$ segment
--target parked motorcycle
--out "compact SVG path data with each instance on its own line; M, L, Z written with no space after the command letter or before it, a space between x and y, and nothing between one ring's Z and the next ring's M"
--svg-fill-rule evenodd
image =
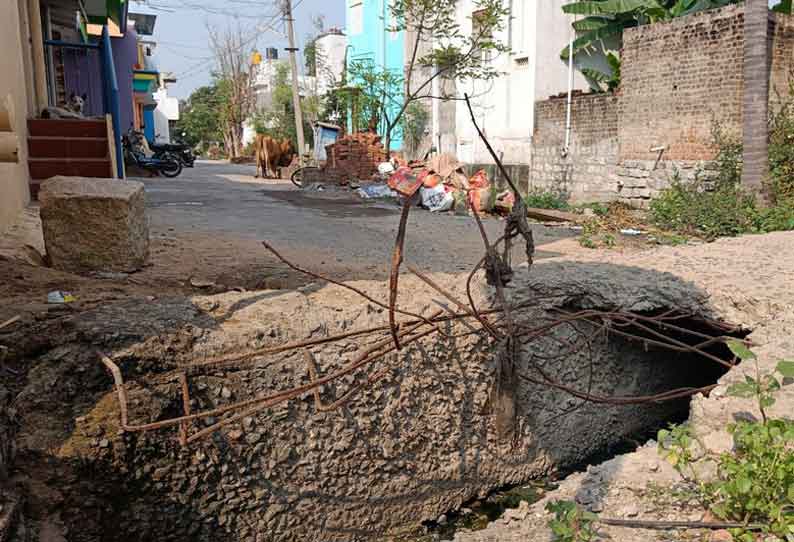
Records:
M164 143L154 143L149 145L154 154L153 157L160 159L166 159L166 155L171 155L179 159L183 167L194 167L195 157L192 148L187 144L177 141L177 142L168 144Z
M122 138L125 163L129 165L133 165L146 170L161 174L166 177L171 178L177 177L182 171L182 163L180 159L171 153L165 152L159 155L147 156L147 145L143 133L131 129Z

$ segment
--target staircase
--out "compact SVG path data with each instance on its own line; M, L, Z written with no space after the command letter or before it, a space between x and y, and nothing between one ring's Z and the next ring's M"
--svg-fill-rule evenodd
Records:
M115 177L111 158L106 119L29 119L28 124L28 161L31 180L30 186L31 198L36 198L42 181L57 175L108 178Z

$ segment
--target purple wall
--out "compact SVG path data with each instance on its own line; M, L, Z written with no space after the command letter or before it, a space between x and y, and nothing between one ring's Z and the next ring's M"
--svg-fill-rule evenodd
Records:
M88 116L100 116L104 114L103 95L103 88L101 74L100 56L98 51L94 50L63 48L61 52L63 58L66 95L68 101L72 93L81 96L85 95L84 114Z
M104 116L104 111L102 70L98 51L63 48L65 86L67 98L73 93L87 96L84 112L87 116ZM133 69L138 60L137 49L137 33L130 27L123 38L112 38L111 43L119 90L119 98L121 114L120 125L122 132L126 132L134 120L132 96L133 92Z
M133 123L134 118L133 109L133 70L138 60L137 47L137 34L133 29L128 27L125 37L112 39L113 54L119 89L119 99L121 111L120 126L122 133L126 133Z

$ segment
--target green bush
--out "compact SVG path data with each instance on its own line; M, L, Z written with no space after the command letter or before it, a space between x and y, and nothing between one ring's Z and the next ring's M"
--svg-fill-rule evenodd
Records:
M742 167L742 145L737 139L726 135L718 124L713 131L714 144L719 148L715 161L716 171L713 179L706 181L699 174L693 182L682 182L676 172L670 186L651 202L649 216L652 223L660 228L681 234L700 237L710 240L720 237L794 229L794 146L790 140L794 131L794 109L785 114L780 113L770 122L771 138L769 150L770 162L770 186L773 202L769 207L759 207L754 196L743 189L740 183Z
M558 192L545 190L538 188L531 188L525 198L525 202L528 207L543 209L566 210L570 208L567 195L563 192Z
M597 520L597 516L591 512L579 508L575 502L571 501L556 500L546 503L546 510L555 515L548 523L556 542L590 542L597 536L593 524Z
M684 234L712 239L719 237L737 235L755 230L758 214L753 196L744 192L737 184L717 182L716 186L710 190L706 183L698 180L687 184L674 177L671 187L663 191L650 205L650 219L658 227Z
M775 535L778 540L794 541L794 434L794 422L788 419L768 418L767 409L775 404L775 394L794 377L794 362L783 360L777 364L775 373L761 375L757 363L755 369L756 378L747 375L744 380L730 385L726 394L736 397L755 399L761 420L741 420L728 426L734 445L732 450L708 459L716 462L716 477L708 482L697 484L700 497L720 519L758 525L762 533ZM658 435L659 451L687 480L698 481L692 446L695 440L687 426L671 426L670 430L661 430ZM741 341L733 339L728 341L728 346L736 357L745 363L756 361L756 355ZM731 529L732 539L739 542L752 542L759 539L750 529Z

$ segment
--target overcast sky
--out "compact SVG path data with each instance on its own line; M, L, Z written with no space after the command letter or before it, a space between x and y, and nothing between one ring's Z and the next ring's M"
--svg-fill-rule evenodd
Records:
M156 55L160 71L175 73L179 81L169 87L169 93L180 98L186 97L196 88L209 82L212 64L206 26L208 22L214 27L237 26L236 16L243 27L252 28L258 25L262 30L257 33L252 32L250 49L258 48L262 53L266 47L278 47L280 58L286 56L286 38L279 34L284 32L284 26L280 16L278 6L271 0L133 0L129 11L157 14L154 37L158 44ZM320 15L324 16L325 27L344 27L345 9L345 0L293 0L296 38L301 50L307 34L313 31L312 18ZM279 33L266 30L269 25L276 29Z

